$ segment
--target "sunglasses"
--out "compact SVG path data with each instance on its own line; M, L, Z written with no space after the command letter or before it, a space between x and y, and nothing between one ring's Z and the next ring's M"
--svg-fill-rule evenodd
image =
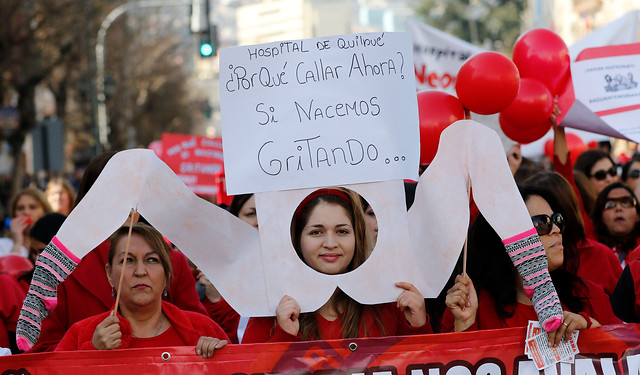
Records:
M637 202L635 198L631 196L622 196L624 197L614 198L607 198L607 199L604 206L604 210L607 210L615 208L618 203L619 203L622 208L630 208L635 206Z
M633 178L636 179L640 177L640 170L636 169L629 171L628 176L629 178Z
M550 234L552 230L554 224L560 229L560 233L562 233L565 225L563 216L559 213L556 213L551 216L545 214L532 216L531 219L536 230L539 236Z
M607 174L613 177L617 176L617 167L613 165L610 169L606 170L599 170L592 174L591 177L592 177L599 181L605 180L607 176Z

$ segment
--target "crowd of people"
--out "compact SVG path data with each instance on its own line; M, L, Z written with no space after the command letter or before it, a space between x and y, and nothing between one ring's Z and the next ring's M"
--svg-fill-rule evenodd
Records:
M240 317L203 273L141 216L133 212L121 228L84 257L71 274L58 285L56 303L42 322L36 342L27 352L121 349L166 346L194 346L196 355L208 358L228 343L254 343L442 333L526 326L529 320L538 320L531 297L503 242L482 214L475 210L471 195L467 268L463 273L462 257L438 299L425 299L414 285L397 279L398 297L394 303L364 306L339 289L317 311L302 313L296 299L283 295L273 317ZM561 325L548 334L553 347L577 330L625 322L640 322L640 290L635 290L636 280L640 279L640 209L636 194L640 172L640 156L619 167L607 153L600 150L585 151L572 166L563 128L555 127L553 171L542 171L520 156L517 146L506 155L533 224L544 248L551 277L564 311ZM11 200L5 236L0 242L0 347L14 354L22 353L16 327L23 301L34 279L33 270L38 258L75 206L82 200L115 152L97 156L87 167L76 192L66 180L53 179L44 191L31 187L20 190ZM365 262L375 247L379 229L373 206L355 192L341 187L317 189L302 201L294 213L290 228L292 243L300 260L317 272L330 275L346 274ZM253 194L234 196L229 212L258 230L258 215ZM406 182L407 206L411 205L415 184Z

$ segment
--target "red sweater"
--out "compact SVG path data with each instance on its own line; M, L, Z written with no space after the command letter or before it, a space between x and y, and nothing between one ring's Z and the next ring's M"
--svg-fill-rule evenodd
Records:
M7 274L0 274L0 347L5 348L11 348L11 343L15 344L15 336L16 326L19 315L26 293L14 278ZM9 334L13 336L10 340Z
M92 316L108 311L115 303L115 299L112 295L112 289L106 277L105 265L108 261L109 241L107 240L85 256L75 269L63 282L58 285L57 305L53 312L42 322L42 328L40 336L36 344L29 352L53 351L68 329L75 323ZM173 271L168 296L163 298L184 310L194 311L206 315L207 311L200 302L196 291L195 282L185 256L178 251L169 251ZM221 302L217 304L223 309L229 305Z
M290 334L283 330L276 322L275 317L262 317L258 318L250 318L241 343L289 342L301 341L301 333L296 336ZM379 316L381 324L384 327L386 336L392 336L422 334L429 334L433 332L427 315L427 321L422 327L412 327L407 321L403 312L396 307L396 302L378 305L376 305L379 309ZM333 321L328 321L318 314L316 314L319 332L322 340L338 339L342 339L342 325L339 318ZM363 323L360 328L360 337L365 337L364 327L367 326L367 333L366 337L379 337L383 336L375 320L370 308L365 307L363 321Z
M118 349L126 349L130 347L153 347L176 346L195 346L201 336L207 336L227 340L227 336L220 326L204 315L190 311L184 311L167 302L162 301L162 310L165 314L172 327L154 340L133 338L130 323L118 313L122 344ZM98 315L88 318L74 324L67 332L57 346L56 351L95 350L92 341L96 327L109 316L110 310ZM149 345L150 340L154 343Z
M622 273L622 269L618 258L610 248L603 244L594 240L587 238L586 241L582 241L578 244L579 264L577 275L594 283L602 287L608 295L612 294Z
M513 313L512 317L502 318L496 309L495 302L492 296L484 290L478 291L478 308L475 323L465 331L497 329L515 327L526 327L529 320L538 321L537 315L532 305L527 305L518 303L514 306L511 306ZM601 287L587 280L583 280L587 288L586 293L582 292L582 297L586 298L584 312L602 325L622 323L615 315L612 310L608 295L604 291ZM446 309L442 319L442 332L452 332L454 329L454 317L450 310ZM564 304L562 309L567 310Z
M586 235L588 238L597 239L594 225L589 215L586 211L579 191L575 182L572 163L571 162L570 153L568 153L566 163L562 164L556 154L554 155L553 162L555 171L564 177L571 184L578 199L582 218Z

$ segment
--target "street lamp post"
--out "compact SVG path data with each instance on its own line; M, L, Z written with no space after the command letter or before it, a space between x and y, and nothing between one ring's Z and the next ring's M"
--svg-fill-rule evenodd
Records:
M174 2L158 0L142 0L129 2L120 5L111 11L102 22L97 35L95 48L96 62L96 80L97 102L97 128L99 148L101 152L110 148L108 142L108 123L106 105L105 78L105 59L104 48L107 31L113 22L121 15L129 10L136 9L154 7L183 6L191 5L191 1L174 1Z

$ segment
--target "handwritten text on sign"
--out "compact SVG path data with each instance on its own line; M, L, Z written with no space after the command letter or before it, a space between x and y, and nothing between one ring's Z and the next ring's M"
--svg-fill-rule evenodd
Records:
M407 178L416 179L419 156L418 115L410 36L405 33L370 33L271 43L267 44L229 48L221 51L220 66L221 104L225 166L228 192L232 194L349 184Z

